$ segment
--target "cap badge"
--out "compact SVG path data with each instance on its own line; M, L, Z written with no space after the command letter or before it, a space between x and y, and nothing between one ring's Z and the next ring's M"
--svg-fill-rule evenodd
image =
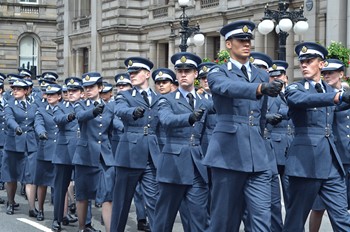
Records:
M163 74L163 72L161 70L158 74L158 76L162 76Z
M249 30L248 26L246 24L245 27L244 25L242 29L244 33L247 33Z
M132 66L133 64L132 60L129 60L128 63L129 66Z
M124 76L120 76L120 78L118 79L123 80L124 78Z
M73 84L74 83L74 79L70 79L70 83Z
M277 65L275 64L273 64L272 67L273 70L276 70L277 69Z
M53 87L49 86L48 85L47 90L51 90L51 88Z
M41 84L42 86L47 84L45 82L44 80Z
M184 63L187 61L187 58L184 56L182 56L180 60L183 64Z
M15 83L19 83L19 80L16 80Z
M324 63L324 67L327 67L329 65L328 61L325 61Z
M203 66L202 70L205 72L209 71L208 70L208 67L207 66Z
M85 80L88 81L90 80L90 76L88 75L86 75Z
M255 58L251 56L249 59L250 62L253 63L255 59Z
M308 49L306 46L303 46L301 50L303 53L306 53Z

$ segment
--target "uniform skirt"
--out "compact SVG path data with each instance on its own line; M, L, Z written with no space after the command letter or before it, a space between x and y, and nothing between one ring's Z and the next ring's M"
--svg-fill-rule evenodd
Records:
M87 166L81 165L75 165L75 179L76 197L77 201L86 200L93 200L97 199L97 201L101 203L106 202L112 201L115 176L115 167L110 166L106 166L105 164L100 162L98 167Z
M23 183L28 184L34 184L34 178L36 169L37 159L37 152L32 152L30 153L26 153L26 162L24 172L24 176L22 180Z
M37 160L36 169L34 179L34 184L38 186L48 186L53 187L54 179L54 165L50 162L52 161Z
M2 165L1 169L2 181L7 182L18 182L16 181L22 182L24 175L24 174L26 163L27 158L24 152L20 152L8 151L4 150L2 160Z

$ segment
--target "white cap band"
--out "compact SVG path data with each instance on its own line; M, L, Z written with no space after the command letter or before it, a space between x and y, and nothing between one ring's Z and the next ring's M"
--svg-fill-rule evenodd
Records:
M243 33L247 33L252 34L252 32L249 28L247 32L244 32L242 27L241 29L240 29L237 29L229 32L225 34L225 40L227 40L231 35Z

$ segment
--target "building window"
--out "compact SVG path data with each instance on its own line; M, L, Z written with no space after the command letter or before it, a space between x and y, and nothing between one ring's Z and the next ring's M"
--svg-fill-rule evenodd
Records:
M87 17L91 15L91 0L81 0L80 16L81 17Z
M33 69L33 67L37 73L38 59L38 44L34 37L30 36L25 36L20 40L19 47L19 65L20 67L24 67L29 69Z
M89 72L89 49L87 48L83 48L83 73L85 73Z
M19 0L20 3L29 4L38 4L38 0Z

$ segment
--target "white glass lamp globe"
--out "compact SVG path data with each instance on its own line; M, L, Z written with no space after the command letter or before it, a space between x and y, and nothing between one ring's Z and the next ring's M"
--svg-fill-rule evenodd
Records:
M186 43L189 47L192 43L192 39L193 38L189 37L186 42Z
M272 20L267 19L263 20L260 24L259 22L258 29L258 30L261 34L265 35L269 33L273 30L274 26L274 24Z
M205 38L203 34L199 33L200 34L195 34L193 38L193 41L196 46L202 46L204 44L205 40Z
M182 7L187 7L189 5L190 1L191 0L178 0L179 6Z
M305 31L306 33L309 27L309 24L305 21L298 21L294 26L294 28L293 29L296 34L301 35L305 33Z
M279 34L280 32L280 30L279 25L276 25L275 30L276 34Z
M293 22L288 18L284 18L279 21L279 26L280 30L287 32L290 31L293 26Z

